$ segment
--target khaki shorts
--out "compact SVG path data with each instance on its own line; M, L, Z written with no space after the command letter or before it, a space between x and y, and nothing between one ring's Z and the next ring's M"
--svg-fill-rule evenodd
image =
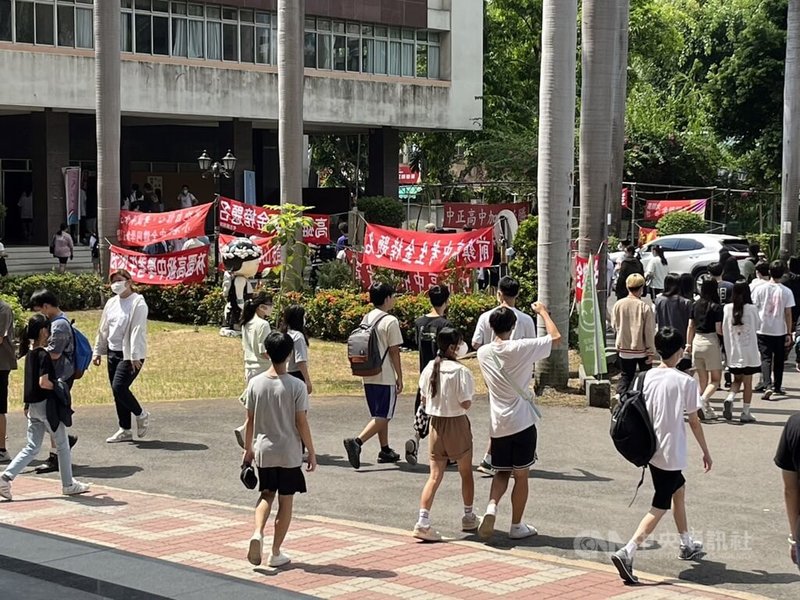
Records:
M699 333L695 335L692 350L692 357L695 368L707 371L722 371L722 361L721 350L718 335L715 333L711 334Z
M443 417L431 416L429 444L431 460L459 460L472 451L472 441L471 426L467 415L463 415L456 417Z

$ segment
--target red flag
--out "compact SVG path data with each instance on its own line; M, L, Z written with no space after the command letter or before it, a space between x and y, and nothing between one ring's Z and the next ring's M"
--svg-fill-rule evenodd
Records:
M575 297L577 302L581 302L584 285L585 277L588 268L588 259L580 256L576 254L575 261ZM595 284L599 283L599 255L595 255L595 267L594 271L595 277Z
M505 210L511 211L520 223L530 214L530 203L497 204L444 203L444 218L443 227L454 228L462 228L466 227L477 228L492 226L501 212Z
M639 245L641 246L646 244L654 240L658 237L658 232L657 228L653 228L639 227Z
M184 238L198 237L205 235L205 223L208 212L212 206L210 203L194 207L161 213L146 213L127 211L120 211L120 223L117 235L120 243L130 246L142 247L158 242Z
M134 282L153 285L170 285L186 283L200 283L206 278L208 269L209 246L205 245L198 248L165 254L151 255L132 251L114 246L110 248L110 270L125 269L130 273Z
M253 235L262 237L266 235L265 228L270 216L278 212L259 206L250 205L228 198L219 196L219 216L220 228L250 236ZM303 230L303 242L312 244L321 245L330 244L330 216L317 214L304 214L313 220L313 226Z

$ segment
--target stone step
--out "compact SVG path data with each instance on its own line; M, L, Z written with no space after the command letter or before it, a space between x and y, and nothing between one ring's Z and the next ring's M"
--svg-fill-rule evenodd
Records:
M48 246L9 246L5 248L7 254L6 263L10 275L23 275L55 271L57 267L57 260L50 254ZM86 246L76 246L74 250L74 260L67 261L67 272L80 273L92 272L91 250Z

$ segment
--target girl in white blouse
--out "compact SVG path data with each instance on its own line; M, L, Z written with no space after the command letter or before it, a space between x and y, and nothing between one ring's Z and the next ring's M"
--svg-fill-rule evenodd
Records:
M736 394L742 389L744 405L740 418L741 423L751 423L757 421L750 413L752 394L752 376L761 370L761 358L758 346L757 331L760 324L759 314L756 306L751 302L750 287L746 282L734 283L732 302L723 307L723 323L724 343L727 356L727 364L734 378L730 391L723 404L723 417L727 420L732 420L732 409Z
M132 414L136 419L138 438L146 437L150 414L144 409L129 388L140 373L147 354L147 329L148 307L143 297L133 291L131 275L127 270L116 270L109 275L110 286L114 296L107 301L103 311L93 353L93 364L99 367L103 355L107 355L108 375L115 402L119 425L119 430L105 441L109 443L133 441L132 426Z
M437 334L438 354L422 371L419 382L420 392L425 404L426 413L430 416L430 475L421 494L419 516L413 532L413 537L426 541L441 541L441 535L431 527L430 510L437 490L441 482L449 460L456 461L461 478L464 509L462 531L475 531L478 526L478 519L473 510L474 484L472 469L472 441L471 426L466 413L470 407L474 391L474 382L471 372L456 360L463 344L462 335L455 328L443 327Z

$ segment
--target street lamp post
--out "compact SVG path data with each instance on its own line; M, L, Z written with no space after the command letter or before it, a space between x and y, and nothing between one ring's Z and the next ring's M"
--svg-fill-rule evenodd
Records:
M217 161L212 161L206 150L197 158L203 179L209 176L213 177L215 184L214 215L214 227L215 261L216 273L218 273L218 268L220 261L219 250L219 235L220 231L219 222L219 198L221 194L220 179L222 177L230 179L236 166L237 159L229 149L226 155L223 157L221 162Z

